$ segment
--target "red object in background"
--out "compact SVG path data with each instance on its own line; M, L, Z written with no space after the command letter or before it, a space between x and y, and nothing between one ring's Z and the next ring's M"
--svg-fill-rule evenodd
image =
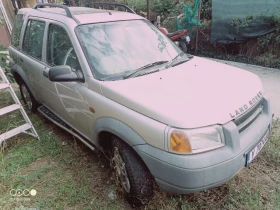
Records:
M165 28L159 28L160 31L166 35L168 34L168 30Z
M188 30L183 30L177 31L173 33L168 33L168 30L165 28L159 28L159 30L167 36L173 41L174 41L180 38L185 35L188 35Z

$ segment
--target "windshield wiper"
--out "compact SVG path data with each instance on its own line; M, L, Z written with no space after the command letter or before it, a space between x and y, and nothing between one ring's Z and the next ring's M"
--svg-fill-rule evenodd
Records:
M146 65L142 67L137 69L131 73L129 73L123 76L123 79L126 79L145 69L155 66L163 64L169 62L167 61L156 61L158 62L154 62Z
M114 81L122 78L122 74L119 74L115 75L111 75L104 77L99 80L103 81Z
M166 66L166 69L172 66L172 67L178 65L187 61L190 60L189 57L186 57L189 59L187 59L183 61L181 61L177 63L176 62L180 56L181 58L182 55L186 55L186 54L182 52L183 53L178 54L174 59L172 59L171 63Z
M174 67L181 64L186 62L190 60L191 59L187 59L185 60L184 60L177 62L176 63L171 66Z

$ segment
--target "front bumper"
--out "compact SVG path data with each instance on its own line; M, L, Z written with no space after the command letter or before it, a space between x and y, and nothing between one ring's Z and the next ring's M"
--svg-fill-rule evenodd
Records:
M246 155L263 137L267 130L271 128L272 119L272 115L268 99L264 97L263 104L264 108L262 113L247 129L240 133L239 132L236 125L232 121L224 125L223 125L226 141L226 145L222 148L203 153L190 155L183 155L173 154L153 147L149 145L139 145L134 147L134 148L146 164L160 187L164 190L173 193L183 194L195 192L221 185L230 179L240 170L245 166L246 159Z

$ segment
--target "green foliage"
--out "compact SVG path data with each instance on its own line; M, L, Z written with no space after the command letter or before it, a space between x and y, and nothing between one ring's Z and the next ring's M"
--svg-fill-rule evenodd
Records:
M276 37L275 36L275 33L269 33L271 34L266 34L266 35L258 37L257 42L258 40L258 45L262 48L264 48L271 42L272 38Z
M151 7L152 11L158 15L164 16L168 16L170 13L175 12L173 11L177 8L175 8L177 4L177 2L172 0L163 0L159 1L155 0L151 2Z
M277 57L279 57L280 51L279 52L280 46L280 17L279 13L265 19L266 23L275 28L275 31L271 33L261 36L257 38L257 43L260 49L264 54L266 56L259 56L266 67L267 66L271 66L271 64L276 62L279 66L279 63Z
M272 17L268 18L267 17L265 21L270 25L276 28L276 32L271 35L271 37L266 37L267 39L272 38L274 39L277 44L280 44L280 15L278 14L274 14Z
M9 67L8 66L6 61L8 60L8 56L6 54L2 54L0 51L0 65L2 69L6 75L9 81L9 82L13 83L14 81L14 79ZM2 48L3 51L3 48L4 47L0 46L0 50Z
M274 24L275 27L276 25L278 32L280 29L280 14L278 13L279 14L275 14L270 18L271 19L267 21L269 21L273 24Z
M141 11L139 10L143 11L146 11L147 6L146 4L146 0L128 0L128 6L135 10L137 12Z
M276 55L271 52L265 52L265 53L261 55L256 57L257 59L261 64L261 65L269 67L274 67L276 68L280 66L280 61Z
M236 32L237 33L239 33L239 29L244 27L248 27L253 20L253 16L252 15L248 15L244 20L241 20L241 19L234 16L233 18L232 16L232 22L231 24L234 28L235 26Z
M157 1L154 0L152 6L151 5L152 11L152 12L156 13L156 14L161 16L161 20L164 27L165 27L170 31L176 31L176 17L180 15L185 13L186 6L194 7L195 0L179 0L175 1L169 0L160 1L160 4L156 3Z
M176 17L180 15L185 13L185 9L187 5L193 7L195 2L195 0L175 0L177 1L171 0L150 0L150 2L151 14L155 16L160 16L162 25L168 29L171 32L176 30ZM128 0L128 6L129 6L134 9L137 13L140 13L140 11L146 12L146 0ZM207 6L211 5L211 0L207 0L208 3ZM212 10L208 8L207 11L211 11ZM152 18L155 19L154 17Z
M170 32L175 31L176 31L176 17L184 13L184 10L187 4L185 1L178 1L178 3L174 5L174 7L167 10L169 12L168 16L163 19L162 18L162 23ZM163 15L164 13L160 14Z
M280 45L280 35L279 35L275 37L275 39L276 43Z
M169 33L170 32L176 31L176 19L174 18L169 18L165 19L165 21L163 22L163 26L168 29Z
M268 34L261 36L248 39L247 42L242 43L238 43L223 45L216 45L214 46L209 43L209 39L211 31L211 26L206 25L206 27L200 27L200 32L199 47L200 49L196 51L201 55L213 57L221 59L230 60L264 66L274 68L280 68L280 62L279 58L280 54L280 13L277 13L268 18L261 14L258 16L253 16L249 14L244 18L240 18L233 16L231 20L231 24L237 34L244 28L254 26L251 24L265 21L267 27L275 30Z
M201 19L211 20L212 18L212 0L203 0L201 3Z
M5 46L0 45L0 51L6 51L8 49L4 47Z

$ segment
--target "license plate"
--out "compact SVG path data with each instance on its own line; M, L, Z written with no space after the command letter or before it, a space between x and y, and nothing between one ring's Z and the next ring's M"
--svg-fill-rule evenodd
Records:
M269 130L268 130L263 137L259 143L246 155L246 167L249 167L249 165L251 162L258 154L262 149L267 141L268 141L269 134Z

